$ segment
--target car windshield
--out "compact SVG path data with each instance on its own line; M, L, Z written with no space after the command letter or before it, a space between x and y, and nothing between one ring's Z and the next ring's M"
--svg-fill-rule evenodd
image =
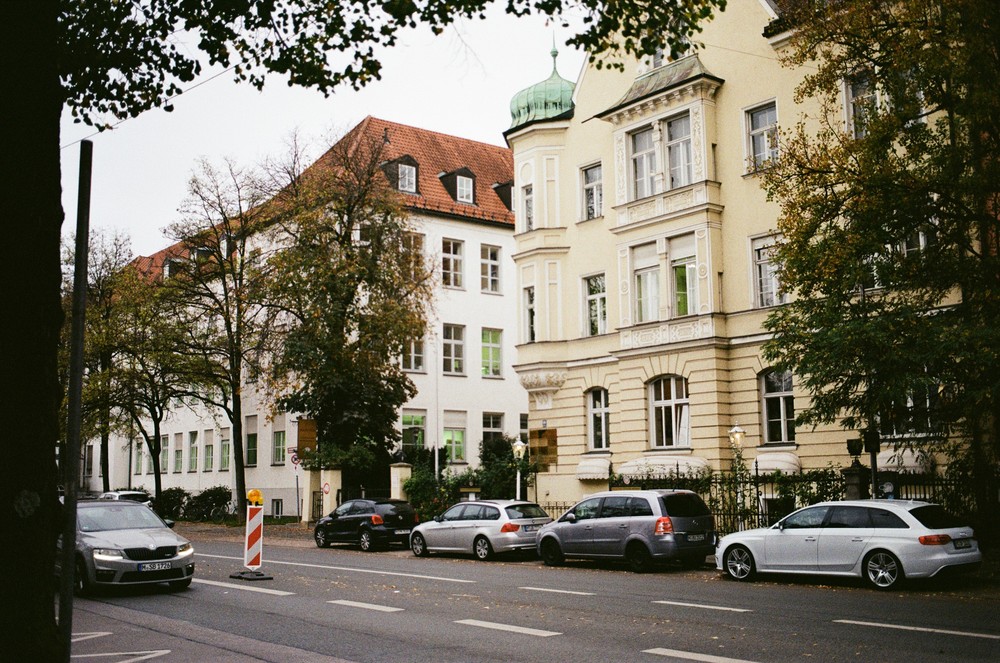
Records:
M533 518L539 518L548 517L548 515L538 504L517 504L506 507L506 513L510 519Z
M698 495L691 493L675 493L665 495L660 498L663 503L665 513L672 517L696 517L710 515L710 511L704 502Z
M93 507L79 508L77 516L79 530L83 532L90 532L129 529L161 528L165 526L162 520L149 508L117 505L102 505Z
M929 529L946 529L967 526L959 518L947 511L941 505L926 505L912 509L910 512L919 522Z

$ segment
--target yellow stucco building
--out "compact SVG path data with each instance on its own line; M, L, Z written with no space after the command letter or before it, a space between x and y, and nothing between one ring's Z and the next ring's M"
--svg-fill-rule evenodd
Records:
M521 297L517 373L530 394L530 452L543 465L537 481L538 501L571 500L607 486L609 473L629 475L728 468L731 456L729 431L737 426L745 431L743 456L762 471L807 469L851 462L845 444L848 434L837 426L804 430L793 427L795 408L806 401L794 376L772 371L761 354L767 312L783 303L768 249L776 239L777 206L767 201L757 173L771 158L781 158L775 129L802 121L809 109L792 99L800 74L781 66L777 57L787 35L772 34L775 15L767 0L736 0L704 28L690 54L675 60L663 58L624 61L624 71L587 65L574 85L557 74L519 93L512 102L512 125L505 135L514 154L514 206L517 222L516 266Z

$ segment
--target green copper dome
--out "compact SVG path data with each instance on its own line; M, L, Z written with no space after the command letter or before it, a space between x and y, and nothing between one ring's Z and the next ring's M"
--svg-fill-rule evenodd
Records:
M532 122L571 116L574 106L572 99L575 84L561 77L558 73L556 65L557 49L553 46L551 53L553 60L553 71L548 79L520 91L513 98L510 105L512 121L510 129L514 129Z

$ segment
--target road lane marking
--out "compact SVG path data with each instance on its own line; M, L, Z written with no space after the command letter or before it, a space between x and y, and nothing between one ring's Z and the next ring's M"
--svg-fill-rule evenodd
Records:
M71 637L71 642L73 643L96 638L112 635L112 632L74 632Z
M194 578L192 582L208 585L226 588L260 593L278 596L291 596L295 593L267 588L262 587L221 582L203 579Z
M753 610L721 606L716 606L701 604L681 602L675 601L657 600L651 602L657 604L662 604L679 606L714 610L738 612L753 612Z
M743 659L736 659L706 654L661 648L645 650L642 652L652 654L708 663L754 663Z
M403 608L399 608L367 603L358 602L347 600L332 600L327 602L327 603L340 605L348 607L353 607L384 612L396 612L403 611Z
M431 580L443 582L462 583L469 583L473 584L478 581L443 577L377 570L315 564L296 562L291 562L267 560L266 564L284 565L311 568L373 574L419 579ZM203 554L205 553L196 553L198 556L221 559L236 560L242 562L243 558L230 556Z
M88 659L114 657L116 659L115 663L136 663L140 661L144 661L170 654L172 650L151 650L147 651L127 652L115 652L91 654L71 654L70 658L75 659ZM119 656L132 656L132 658L120 659Z
M849 620L832 620L836 623L875 627L902 630L941 634L997 640L1000 640L1000 635L932 628L901 625L884 623Z
M594 593L577 591L564 590L548 588L524 586L517 588L523 590L545 592L585 596L591 596L595 595Z
M561 633L530 628L506 624L469 619L470 620L459 620L454 623L460 624L474 626L496 630L546 637L561 635Z

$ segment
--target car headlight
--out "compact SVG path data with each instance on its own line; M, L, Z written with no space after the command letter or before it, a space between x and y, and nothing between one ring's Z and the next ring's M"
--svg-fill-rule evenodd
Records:
M124 559L124 555L122 551L117 549L96 548L92 551L93 559L101 561L118 561Z
M193 554L193 547L191 543L185 543L178 546L177 553L177 557L185 557Z

